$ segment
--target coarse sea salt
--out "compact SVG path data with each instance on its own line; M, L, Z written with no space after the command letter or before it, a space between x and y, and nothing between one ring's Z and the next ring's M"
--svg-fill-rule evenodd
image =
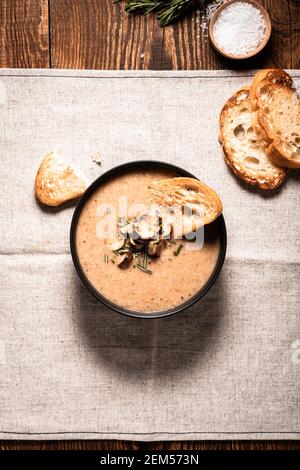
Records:
M215 0L206 6L205 7L203 11L202 9L201 21L202 19L201 24L200 21L199 17L201 13L201 11L200 10L196 10L196 14L198 17L198 22L196 17L196 21L198 23L200 23L200 28L205 32L208 30L208 23L211 18L215 12L225 1L226 0Z
M227 6L220 14L214 25L213 32L214 38L217 45L223 52L238 56L243 56L255 50L261 42L265 33L265 22L260 10L249 3L245 2L237 2Z

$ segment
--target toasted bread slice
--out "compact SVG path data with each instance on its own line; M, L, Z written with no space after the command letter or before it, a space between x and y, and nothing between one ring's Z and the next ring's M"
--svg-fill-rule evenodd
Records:
M288 168L286 160L277 150L275 147L274 148L272 142L266 149L267 154L270 160L275 163L275 164L283 167ZM291 166L290 166L290 168L295 168Z
M51 206L57 206L69 200L80 197L85 192L86 186L83 177L75 173L74 169L65 163L61 157L53 153L49 153L43 160L36 175L35 184L35 194L41 203Z
M258 124L262 127L270 143L269 155L272 160L288 168L300 168L300 101L295 89L277 84L272 84L267 88L267 92L259 98L258 104L257 117Z
M285 178L286 170L275 164L269 159L265 148L262 144L252 125L252 116L250 102L250 91L249 87L244 87L232 96L224 106L220 115L220 124L221 140L225 156L225 160L234 173L246 182L262 189L273 189L279 186Z
M277 166L287 167L285 160L272 144L272 143L267 134L263 126L259 123L258 118L258 110L252 112L252 125L256 133L261 144L265 150L270 160L274 162ZM251 95L251 90L250 93Z
M289 87L292 87L293 81L288 73L281 69L263 69L256 73L253 79L250 90L250 102L252 111L256 111L258 108L258 104L259 98L265 94L268 88L272 84L278 84Z
M223 209L221 200L215 191L202 182L194 178L180 177L166 179L155 181L149 186L151 203L164 207L188 207L192 209L196 207L203 211L203 219L204 225L212 222L217 219L222 212Z
M267 135L263 126L259 124L258 119L258 111L254 111L253 113L252 111L252 125L255 131L262 146L265 150L270 160L277 165L282 167L286 167L287 166L285 160L281 155L272 145L272 143Z
M252 111L251 117L252 125L262 146L267 149L271 143L271 142L266 133L264 129L260 124L258 120L258 111Z

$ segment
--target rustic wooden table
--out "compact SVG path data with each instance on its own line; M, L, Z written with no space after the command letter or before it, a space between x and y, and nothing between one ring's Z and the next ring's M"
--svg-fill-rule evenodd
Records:
M139 16L127 16L121 4L113 5L113 0L0 0L0 67L43 68L114 69L189 69L259 68L266 67L300 68L300 0L259 0L268 10L271 17L273 31L270 43L258 57L240 64L223 58L212 49L206 36L207 32L201 28L199 18L196 12L190 14L179 24L162 29L152 15L147 17ZM115 441L1 441L1 449L169 449L292 449L300 449L300 441L272 441L184 442L144 443Z

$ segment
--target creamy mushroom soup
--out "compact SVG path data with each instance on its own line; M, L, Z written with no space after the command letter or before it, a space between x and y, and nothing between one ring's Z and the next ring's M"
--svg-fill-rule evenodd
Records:
M159 256L149 256L146 269L144 269L138 255L130 259L130 263L126 264L126 255L112 251L107 239L98 238L97 227L99 220L99 206L104 204L119 208L119 196L127 196L128 206L138 203L147 205L149 195L146 188L153 180L174 177L173 173L149 169L148 171L131 171L109 180L98 188L91 196L83 208L78 222L76 234L76 243L79 260L86 277L96 290L106 298L119 306L137 312L150 312L166 310L182 304L197 293L207 282L211 276L217 263L220 247L220 242L216 222L204 227L204 242L201 249L193 250L186 249L191 242L186 240L178 240L166 243L162 250L159 250ZM154 246L153 254L157 255L154 250L158 247Z

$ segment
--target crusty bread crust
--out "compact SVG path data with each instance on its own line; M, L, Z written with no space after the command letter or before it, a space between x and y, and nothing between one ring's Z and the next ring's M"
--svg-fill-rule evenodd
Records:
M224 152L225 161L235 174L247 183L258 187L265 190L274 189L284 182L286 170L270 161L265 148L252 125L252 115L250 103L250 91L249 87L244 87L232 96L223 107L220 116L220 128L222 145Z
M187 207L192 208L198 206L203 210L204 224L208 224L216 220L222 212L223 208L222 203L217 193L211 188L197 179L184 177L177 177L155 181L149 186L150 198L152 204L165 207Z
M286 160L277 150L273 145L272 142L266 149L267 154L271 161L275 163L276 165L281 166L285 168L297 168L293 166L292 165L288 166L289 164Z
M275 162L281 162L280 164L288 168L300 168L300 101L295 89L289 87L283 86L279 84L271 84L268 88L268 92L259 101L259 107L257 111L257 120L259 124L264 130L269 141L270 149L269 154L271 159Z
M300 107L299 100L293 86L293 81L289 74L281 69L267 69L259 72L255 75L251 86L250 93L251 108L253 112L252 119L254 127L271 160L276 164L289 168L300 168Z
M86 188L85 182L81 176L76 174L73 168L66 164L60 157L53 153L49 153L42 161L37 173L35 181L35 195L41 203L51 206L57 206L69 200L80 197L84 192Z
M277 165L283 167L288 167L285 160L272 144L272 143L265 131L265 130L258 120L258 111L254 111L252 114L252 124L255 131L261 144L265 150L270 160Z
M271 142L266 133L265 130L258 120L258 111L252 111L251 117L252 123L252 125L262 145L266 148L268 148L271 143Z
M250 89L250 102L252 111L256 111L259 106L258 100L259 101L260 94L272 84L278 84L289 87L292 87L293 81L288 73L281 69L263 69L256 73L253 78L252 83Z

